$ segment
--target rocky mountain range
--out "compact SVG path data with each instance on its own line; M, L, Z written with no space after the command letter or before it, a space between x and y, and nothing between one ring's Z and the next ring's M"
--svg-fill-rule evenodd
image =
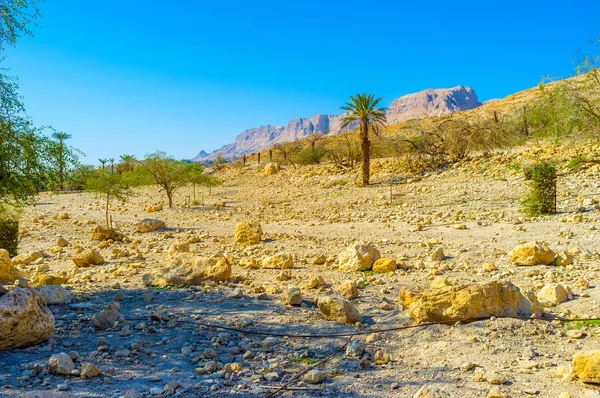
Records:
M296 141L315 133L322 133L326 131L333 135L342 132L341 121L343 114L336 115L317 114L309 118L298 118L291 121L285 126L277 126L267 125L246 130L237 136L234 143L228 144L210 153L202 151L191 160L195 161L212 160L219 154L228 159L236 158L270 148L276 144ZM475 92L470 86L458 86L450 89L429 89L413 94L403 96L393 101L386 112L387 124L393 124L423 117L439 116L475 108L481 105ZM358 128L356 124L348 126L346 130Z

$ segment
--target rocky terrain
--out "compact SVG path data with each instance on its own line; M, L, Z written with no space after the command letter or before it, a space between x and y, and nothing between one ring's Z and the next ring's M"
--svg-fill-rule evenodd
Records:
M0 280L7 282L0 300L0 396L59 397L264 396L291 381L287 396L375 397L600 397L600 354L597 350L600 333L600 321L564 322L500 318L419 327L382 333L377 330L442 320L494 315L600 318L600 277L598 184L600 167L585 163L574 169L560 168L558 214L530 219L519 212L519 200L526 188L521 167L531 162L553 158L563 167L574 156L600 157L600 146L593 143L567 144L559 147L529 147L484 158L468 158L442 171L415 176L400 175L396 159L372 160L373 186L355 187L358 171L342 172L328 164L301 168L271 167L265 177L265 165L230 165L217 173L225 185L197 194L198 205L190 205L192 188L179 190L174 209L164 208L165 194L150 186L128 202L114 205L112 230L104 229L103 201L86 193L42 195L21 221L20 256L0 255ZM349 338L301 338L260 335L200 326L192 321L248 331L287 335L302 334L366 333ZM331 356L330 360L293 381L293 377Z
M295 119L286 126L275 126L267 125L246 130L237 136L234 143L225 145L209 154L202 150L192 161L213 160L219 153L228 159L236 158L267 149L277 144L296 141L315 133L323 133L329 130L329 134L334 135L346 130L352 130L358 127L353 123L345 129L341 129L341 119L343 115L331 115L317 114L312 117ZM465 86L459 86L448 89L429 89L413 94L403 96L393 101L386 113L388 123L392 124L423 117L441 116L456 112L473 109L481 105L473 89Z

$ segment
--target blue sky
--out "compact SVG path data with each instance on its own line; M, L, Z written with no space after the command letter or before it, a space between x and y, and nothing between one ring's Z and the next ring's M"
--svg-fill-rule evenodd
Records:
M99 157L117 157L125 153L140 157L159 149L177 158L192 158L202 149L210 151L232 141L242 130L267 124L282 125L297 117L309 117L316 113L340 113L339 107L354 93L367 91L384 98L383 105L388 106L396 97L428 88L443 88L466 84L474 88L481 100L499 98L536 85L544 75L567 76L573 73L576 51L600 33L600 1L542 1L464 2L342 1L182 0L177 2L120 0L46 0L40 7L44 16L34 30L34 37L26 37L5 52L5 63L18 78L29 116L39 125L51 125L74 136L69 143L85 152L85 163L96 163Z

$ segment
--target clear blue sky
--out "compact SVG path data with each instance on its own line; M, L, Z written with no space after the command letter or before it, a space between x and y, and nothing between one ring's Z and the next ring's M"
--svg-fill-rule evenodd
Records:
M27 37L5 52L5 64L18 76L28 113L38 125L51 125L74 136L69 142L86 153L85 163L97 163L97 158L132 154L141 157L160 148L176 158L192 158L202 149L210 151L230 142L244 129L267 124L284 125L293 118L311 116L316 113L337 113L350 94L367 91L384 98L384 107L399 96L424 89L470 85L482 100L499 98L536 85L544 75L568 76L572 73L577 49L600 34L600 0L562 1L552 0L486 1L342 1L182 0L178 2L149 0L47 0L40 7L44 16L34 30L34 37Z

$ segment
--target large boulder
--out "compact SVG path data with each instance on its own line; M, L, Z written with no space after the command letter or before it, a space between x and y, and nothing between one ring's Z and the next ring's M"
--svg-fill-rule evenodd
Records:
M517 265L527 266L538 265L548 265L554 262L557 255L554 251L549 248L547 242L532 241L519 245L509 252L512 262Z
M21 278L20 272L16 269L11 260L8 251L4 249L0 249L0 283L11 283L16 280Z
M90 239L96 241L102 241L111 239L116 241L120 241L124 239L124 235L118 232L113 229L107 228L102 227L97 225L92 229L92 233Z
M264 175L267 176L273 175L278 173L280 170L279 164L274 162L270 162L266 164L264 168Z
M565 288L562 284L558 283L554 283L545 285L536 295L539 302L545 307L551 307L559 304L573 298L573 295L569 288Z
M282 253L277 254L270 256L265 256L262 260L261 267L267 269L286 269L293 268L294 264L291 255Z
M35 288L46 301L48 305L62 304L71 303L72 299L72 295L68 290L61 286L39 286Z
M197 285L205 281L210 280L217 282L222 282L227 280L231 277L232 268L226 258L222 257L215 257L209 258L203 257L199 257L189 253L183 253L172 259L168 260L164 267L159 268L152 273L143 276L143 280L147 285L160 287L171 286L183 287L184 286Z
M573 373L578 377L580 381L587 383L600 383L600 349L595 351L589 351L576 353L573 357Z
M317 299L317 305L322 314L327 320L352 324L358 322L362 322L362 317L354 305L348 300L336 297L328 296L324 296Z
M409 310L411 316L417 322L434 322L468 318L475 318L493 316L522 316L541 315L542 307L534 294L530 292L525 292L510 282L506 281L493 281L483 284L476 284L464 287L456 286L451 286L423 294L414 293L401 288L399 296L399 303Z
M262 229L260 224L242 222L236 224L234 232L234 242L239 245L243 247L260 243L262 238Z
M40 343L47 340L53 332L54 328L54 318L52 314L48 309L45 299L33 288L22 288L16 287L0 297L0 351L10 349L28 346Z
M356 243L349 247L343 252L339 254L338 259L339 269L343 271L359 271L371 269L375 261L381 257L379 251L374 247L370 245L360 243Z
M40 250L41 251L34 251L16 256L12 258L12 261L13 265L27 265L39 259L44 257L44 252Z
M104 260L100 253L96 251L89 248L86 248L81 251L73 256L72 259L77 267L88 267L92 265L100 265L104 263Z
M146 218L145 218L136 225L137 231L141 233L143 233L152 232L161 228L165 228L166 226L164 222L158 219Z

